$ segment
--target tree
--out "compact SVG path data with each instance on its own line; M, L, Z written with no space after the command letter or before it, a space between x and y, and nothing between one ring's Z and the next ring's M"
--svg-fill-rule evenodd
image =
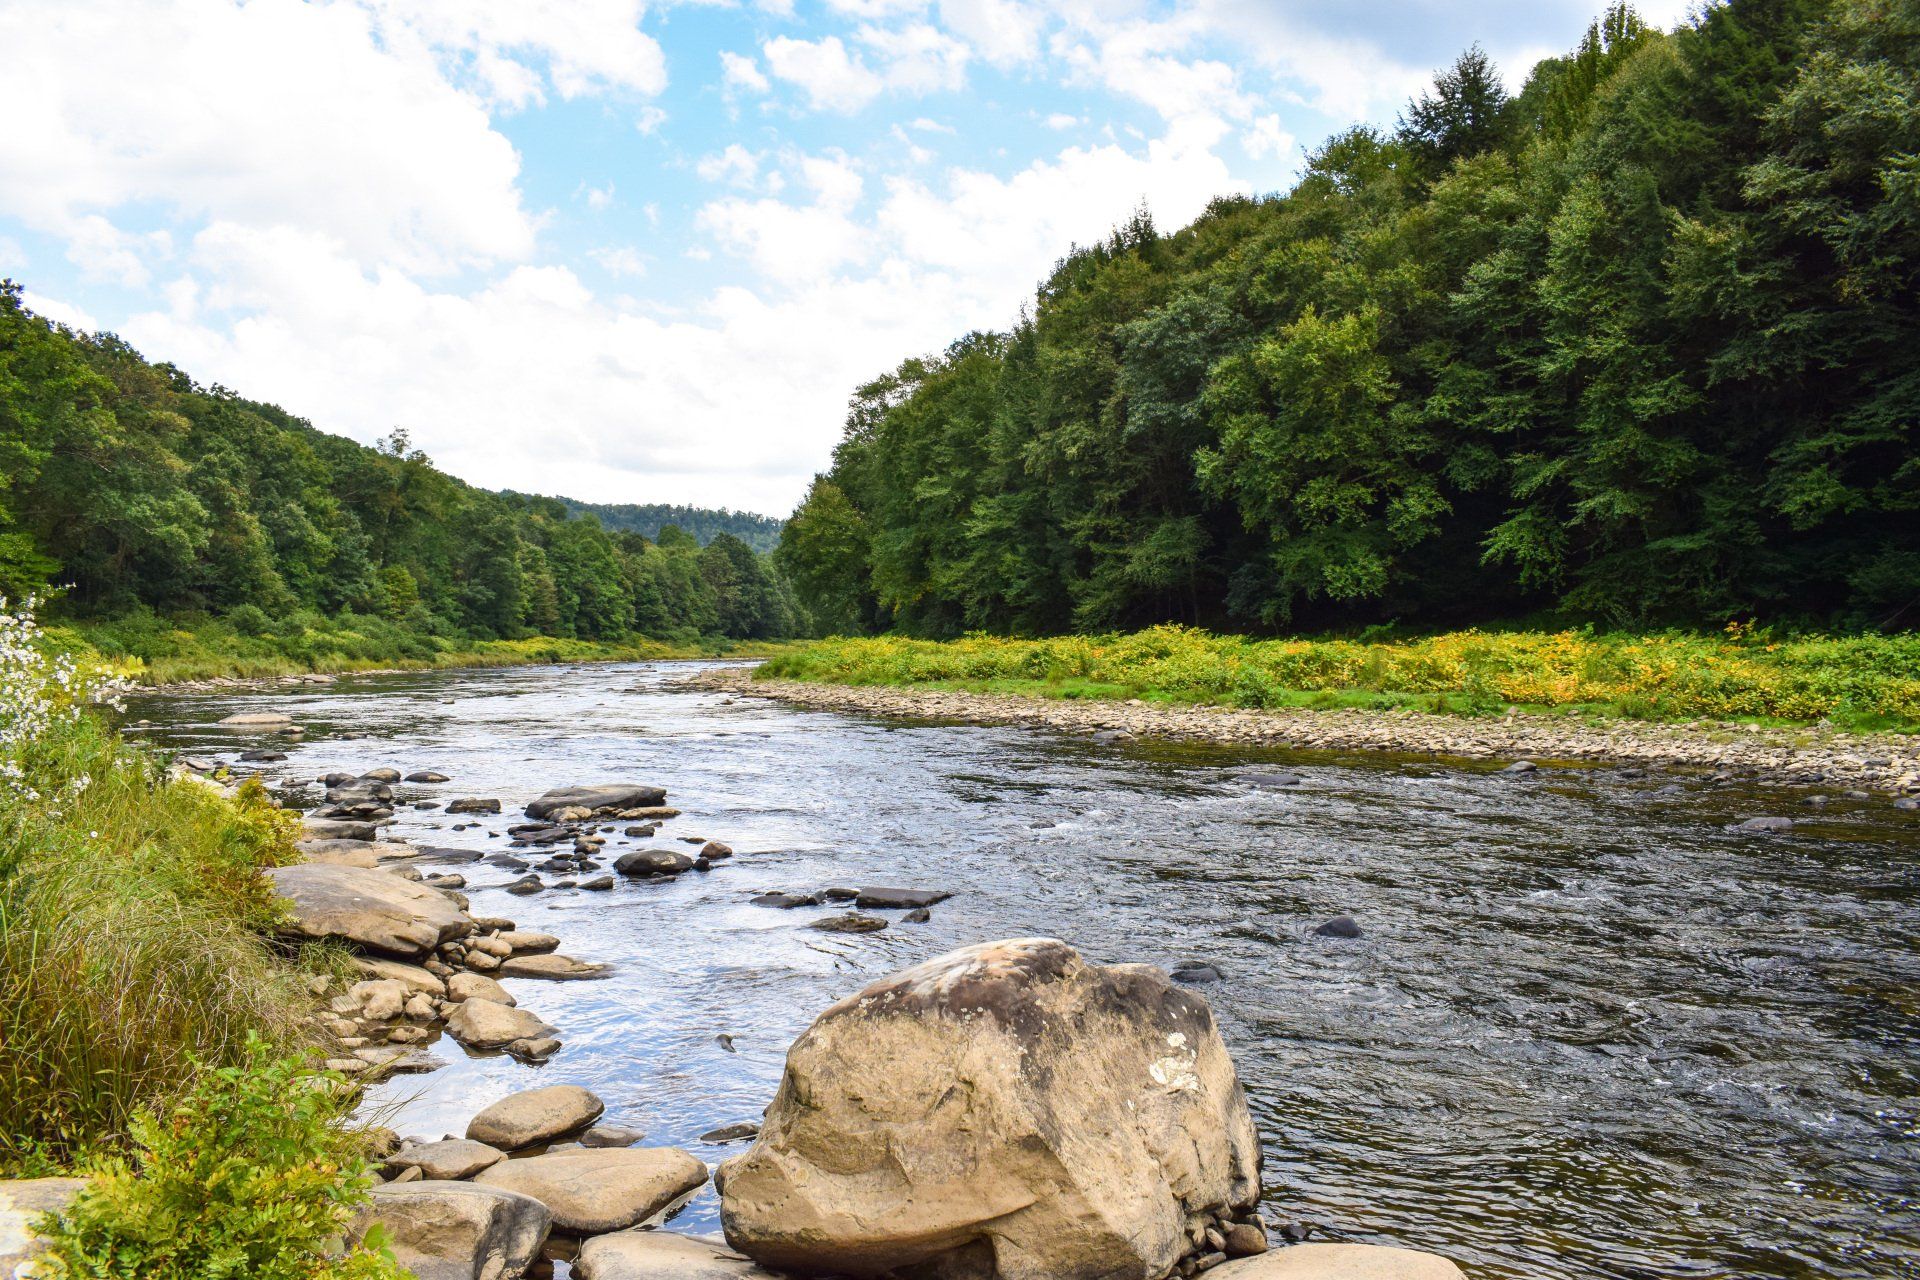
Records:
M1477 43L1461 55L1450 69L1437 75L1433 91L1411 102L1401 119L1397 137L1428 176L1437 176L1455 161L1493 149L1505 139L1508 99L1496 68Z

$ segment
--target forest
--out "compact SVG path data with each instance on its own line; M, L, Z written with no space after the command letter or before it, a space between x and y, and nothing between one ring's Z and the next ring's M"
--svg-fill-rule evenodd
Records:
M212 624L245 637L323 632L342 623L383 634L400 657L444 640L511 640L535 636L604 641L643 636L686 642L701 637L760 639L798 634L804 619L783 577L745 542L720 529L704 539L668 524L649 537L573 515L564 500L484 492L436 469L400 429L371 448L318 430L284 411L218 386L203 387L172 365L150 363L112 334L79 334L31 313L11 281L0 285L0 596L53 598L60 613L136 655L157 633Z
M668 524L694 537L703 547L724 532L740 540L759 553L771 553L778 545L783 519L742 511L694 507L680 504L591 503L563 497L559 499L574 516L593 516L606 530L636 532L653 540Z
M824 630L946 637L970 631L1038 635L1179 623L1236 631L1446 627L1532 619L1615 627L1720 626L1733 618L1842 629L1911 628L1920 605L1920 325L1920 6L1912 0L1729 0L1664 33L1615 6L1571 50L1534 66L1515 95L1477 47L1440 75L1388 131L1358 126L1325 141L1284 195L1217 198L1194 224L1167 234L1143 210L1104 241L1066 254L1008 332L966 333L941 353L907 359L853 393L842 441L785 528L777 557Z

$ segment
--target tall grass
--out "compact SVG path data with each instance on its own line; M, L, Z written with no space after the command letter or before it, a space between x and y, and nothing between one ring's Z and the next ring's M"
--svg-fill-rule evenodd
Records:
M1250 707L1306 705L1383 705L1468 713L1496 713L1508 707L1585 709L1638 719L1745 718L1908 730L1920 728L1920 634L1784 637L1737 625L1722 633L1462 632L1391 642L1338 639L1248 639L1166 625L1131 634L1025 640L976 635L945 643L890 637L820 641L776 655L757 672L760 677L852 684L937 685L1072 697L1141 698Z
M231 801L202 782L168 779L151 758L123 743L88 706L92 689L72 664L42 657L16 616L0 612L10 625L0 628L0 1167L65 1163L84 1150L121 1143L136 1109L164 1101L191 1084L198 1062L212 1068L243 1060L250 1032L282 1045L293 1043L293 1018L301 1000L295 970L278 962L263 932L278 911L258 869L292 859L292 818L271 807L256 785Z

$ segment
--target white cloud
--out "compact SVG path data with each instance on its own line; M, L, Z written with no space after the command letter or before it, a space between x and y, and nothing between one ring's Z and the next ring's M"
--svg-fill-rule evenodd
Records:
M48 297L23 288L21 298L26 308L45 318L83 332L96 332L104 326L88 311L60 300Z
M590 251L590 256L609 274L618 277L637 277L646 274L645 259L634 248L627 246L602 248Z
M178 0L130 7L105 0L72 0L59 6L17 5L0 10L0 46L8 50L8 73L0 79L0 117L15 123L0 132L0 214L53 234L86 238L91 217L108 218L135 201L189 218L215 216L256 226L288 224L318 228L363 258L423 271L520 258L532 250L535 228L517 189L519 158L474 97L449 85L424 49L382 42L366 12L350 4L310 5L291 0L255 0L241 8L216 0Z
M635 120L635 129L644 136L652 136L670 117L664 109L651 105L640 108Z
M1255 118L1251 125L1241 136L1241 145L1248 155L1256 159L1283 158L1293 152L1296 142L1292 134L1282 128L1279 116L1275 112Z
M614 184L610 181L603 187L595 187L582 183L578 193L583 195L590 210L603 211L613 204L615 191Z
M1016 0L940 0L939 14L946 26L964 40L986 60L996 65L1004 66L1032 61L1040 53L1040 37L1045 21L1046 9Z
M856 56L851 54L837 35L811 41L782 36L768 41L762 48L773 76L801 88L814 108L852 114L869 103L883 91L886 83Z
M664 90L667 80L664 54L656 41L638 29L644 10L643 0L460 0L363 0L379 17L383 34L391 40L422 40L440 50L471 56L491 67L493 76L518 57L541 60L554 87L563 97L572 98L612 88L653 96Z
M936 121L926 117L919 117L909 122L909 127L917 131L954 135L957 131L953 126Z
M760 157L737 143L730 145L721 152L704 157L697 164L696 171L703 180L711 182L723 181L735 186L750 186L759 173Z
M1070 114L1057 112L1048 115L1044 122L1048 128L1056 130L1064 130L1076 127L1083 123L1080 117Z
M925 23L916 23L903 28L892 29L869 26L861 28L858 34L860 41L880 57L885 65L884 79L887 87L917 95L956 90L964 86L969 53L965 45Z
M744 90L756 93L766 93L771 87L767 78L759 69L753 58L731 51L722 51L720 55L723 77L723 87L729 90Z
M696 226L715 237L726 250L750 260L764 277L790 286L819 281L868 258L871 247L865 228L852 216L865 184L851 163L843 155L801 156L793 164L814 198L804 205L767 197L755 201L733 196L707 204L697 216Z
M171 236L164 230L141 234L123 232L100 215L87 215L76 220L67 230L67 258L79 268L82 281L103 282L138 288L152 280L149 259L164 258L171 250Z

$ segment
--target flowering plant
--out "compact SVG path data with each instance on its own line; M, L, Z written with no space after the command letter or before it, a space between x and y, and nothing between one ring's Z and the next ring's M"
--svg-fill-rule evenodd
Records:
M105 668L85 668L69 653L49 652L34 616L37 601L30 597L17 605L0 596L0 808L47 799L36 787L28 767L28 756L61 726L79 720L90 706L107 706L120 711L129 686ZM64 798L76 798L92 781L84 772L65 781Z

